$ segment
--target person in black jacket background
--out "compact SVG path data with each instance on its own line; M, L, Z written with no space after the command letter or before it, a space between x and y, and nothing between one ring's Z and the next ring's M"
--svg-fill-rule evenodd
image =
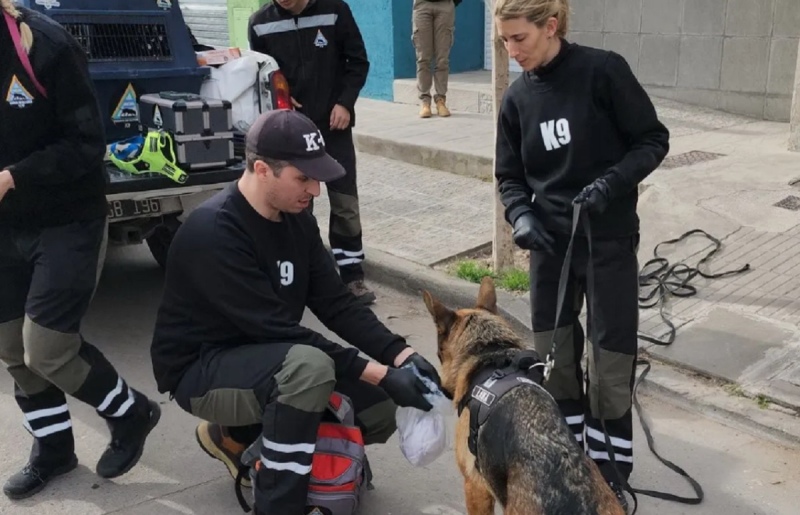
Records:
M559 328L554 368L546 385L559 404L579 443L597 463L624 506L626 502L618 476L609 460L599 416L600 405L612 443L617 468L626 482L633 468L631 397L638 344L638 263L639 221L636 210L639 183L657 168L669 150L669 132L658 119L654 106L623 58L616 53L571 43L566 40L569 7L566 0L498 0L493 17L508 51L525 73L509 86L499 111L496 147L498 185L507 221L512 225L515 244L530 251L530 291L535 348L544 356L550 353L554 328ZM562 318L555 323L559 280L571 231L574 202L589 214L595 275L594 285L587 285L588 241L580 225L576 237ZM588 343L599 347L599 364L590 351L588 375L585 386L580 362L584 349L584 332L578 320L586 291Z
M374 302L376 296L365 285L362 264L365 258L357 187L356 158L352 129L355 124L355 104L367 78L369 64L363 38L347 3L342 0L276 0L265 5L250 17L248 31L251 49L272 56L278 63L288 81L295 108L310 118L321 131L329 153L344 166L347 173L344 177L326 185L330 201L329 238L331 247L342 278L354 294L367 304Z
M106 243L106 215L103 126L83 48L57 22L31 10L14 7L9 0L0 0L0 86L3 96L0 105L0 357L13 378L15 398L24 415L24 426L35 438L27 466L7 480L3 492L12 499L28 497L42 489L52 477L71 471L77 466L71 420L65 393L93 406L110 427L111 442L96 465L97 474L108 479L125 473L138 462L147 436L161 416L158 405L131 388L97 348L83 340L78 330L93 296ZM34 76L28 74L22 62L30 60ZM19 35L19 53L9 27Z

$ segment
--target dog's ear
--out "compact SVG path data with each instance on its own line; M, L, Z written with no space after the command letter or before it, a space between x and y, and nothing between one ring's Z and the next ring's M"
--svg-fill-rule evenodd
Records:
M476 308L483 309L495 314L497 313L497 301L495 285L491 277L487 276L482 279L477 299Z
M454 322L456 317L455 312L448 308L435 298L427 291L423 291L423 298L426 306L432 316L435 323L440 334L446 334Z

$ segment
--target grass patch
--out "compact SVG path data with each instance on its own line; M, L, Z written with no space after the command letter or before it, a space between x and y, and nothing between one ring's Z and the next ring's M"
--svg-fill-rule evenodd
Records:
M516 268L510 268L500 273L495 273L490 267L473 260L464 260L455 263L452 269L452 273L462 279L474 283L480 283L484 277L492 277L498 287L505 290L518 291L528 291L530 287L529 275L527 271Z
M461 279L476 283L480 283L483 278L487 276L495 277L495 275L490 268L475 261L468 260L455 263L454 268L454 274Z
M744 390L740 385L733 383L724 386L724 390L730 395L738 397L745 398L755 401L759 408L766 409L770 407L771 403L767 396L760 394L754 397L746 394Z
M514 291L528 291L530 288L530 279L528 271L512 268L505 271L498 279L498 283L501 288Z

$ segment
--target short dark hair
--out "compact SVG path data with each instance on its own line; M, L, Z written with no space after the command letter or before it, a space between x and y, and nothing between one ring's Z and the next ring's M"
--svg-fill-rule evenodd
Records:
M256 161L263 161L269 166L272 171L274 176L277 177L282 173L283 169L290 165L287 161L269 158L259 155L253 152L246 152L246 170L251 173L254 171L254 165Z

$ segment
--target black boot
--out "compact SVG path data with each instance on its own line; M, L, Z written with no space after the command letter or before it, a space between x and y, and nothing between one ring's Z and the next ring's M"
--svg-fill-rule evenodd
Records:
M159 421L161 413L160 408L157 403L148 399L139 392L134 391L135 400L134 404L125 416L117 418L105 417L111 433L111 441L98 462L96 468L96 473L101 477L110 479L123 475L132 469L138 462L142 454L146 438Z
M8 479L3 488L4 494L11 499L21 499L29 497L42 490L50 480L57 476L64 474L76 468L78 461L74 451L74 440L70 413L64 393L54 386L50 385L44 391L31 395L26 394L15 381L15 398L23 414L25 428L34 438L28 462L23 468Z
M35 438L29 461L23 468L8 479L3 488L4 493L8 498L16 500L30 497L43 489L51 479L69 472L77 467L78 460L72 448L66 449L70 452L65 452L51 447L47 444Z

